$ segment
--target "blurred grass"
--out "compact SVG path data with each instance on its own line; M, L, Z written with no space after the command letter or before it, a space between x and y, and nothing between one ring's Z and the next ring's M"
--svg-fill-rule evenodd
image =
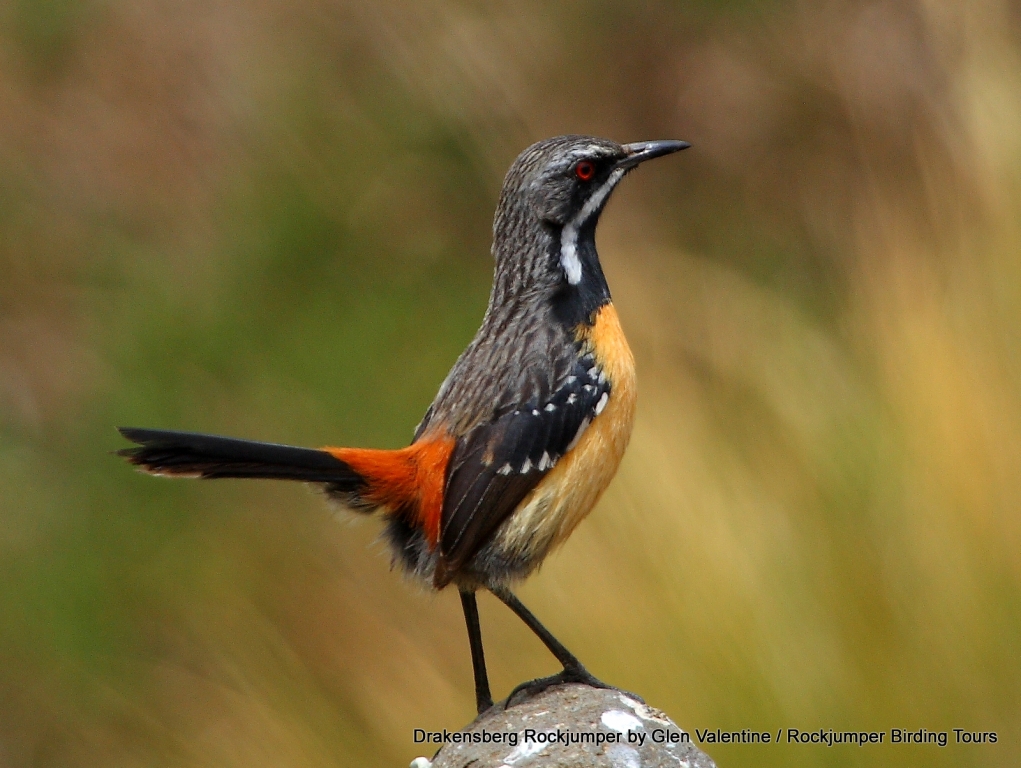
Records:
M0 743L0 765L395 765L414 757L411 728L457 727L472 717L470 668L456 599L430 595L391 574L373 523L337 520L315 496L286 485L165 483L131 473L111 457L117 423L193 429L305 444L402 445L482 315L490 284L489 227L503 172L521 147L555 132L589 132L621 139L686 138L695 149L636 174L617 195L600 228L600 251L641 372L640 420L622 471L596 513L521 594L598 675L641 693L687 728L997 730L996 746L838 748L722 746L709 751L723 765L1016 765L1018 757L1021 502L1021 274L1021 44L1018 9L1003 3L759 3L363 4L313 1L293 4L13 3L0 9ZM554 665L504 609L481 602L494 684L499 694Z

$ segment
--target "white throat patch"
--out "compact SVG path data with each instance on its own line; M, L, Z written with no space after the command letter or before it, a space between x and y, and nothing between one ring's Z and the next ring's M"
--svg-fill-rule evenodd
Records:
M582 266L577 253L577 245L579 230L601 205L625 173L625 169L619 168L612 171L602 186L593 193L574 217L563 226L561 240L561 252L560 256L561 264L565 271L569 284L574 285L579 284L582 278Z

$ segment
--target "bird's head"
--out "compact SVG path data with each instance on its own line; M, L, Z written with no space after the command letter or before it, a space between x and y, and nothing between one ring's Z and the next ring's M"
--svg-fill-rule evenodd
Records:
M650 141L622 145L610 140L584 136L569 135L547 139L532 145L519 155L506 175L494 224L494 255L497 261L498 280L501 271L514 278L521 288L562 285L581 286L587 278L602 281L594 246L594 232L597 221L613 190L626 173L645 161L684 149L689 144L679 141Z

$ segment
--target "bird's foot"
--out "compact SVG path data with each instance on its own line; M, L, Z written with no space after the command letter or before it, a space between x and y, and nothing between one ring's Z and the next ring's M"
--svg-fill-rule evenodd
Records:
M645 703L642 698L634 694L603 682L591 674L580 664L567 666L559 673L550 676L527 681L515 687L504 703L504 709L526 701L551 687L572 683L577 683L600 689L615 690L643 704Z

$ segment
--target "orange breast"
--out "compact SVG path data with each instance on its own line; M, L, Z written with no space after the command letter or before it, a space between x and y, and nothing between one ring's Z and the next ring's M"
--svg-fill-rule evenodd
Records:
M584 352L591 352L610 382L611 393L605 408L592 422L574 448L563 458L522 502L495 534L499 546L511 556L537 566L550 551L564 541L593 507L614 476L630 438L636 412L636 382L634 360L612 303L600 308L593 325L580 328L578 334Z
M368 489L363 495L365 501L385 507L392 511L405 510L421 528L432 546L438 544L447 466L455 444L454 438L443 432L432 436L424 436L411 446L396 450L341 448L328 447L323 449L350 466L365 479Z

